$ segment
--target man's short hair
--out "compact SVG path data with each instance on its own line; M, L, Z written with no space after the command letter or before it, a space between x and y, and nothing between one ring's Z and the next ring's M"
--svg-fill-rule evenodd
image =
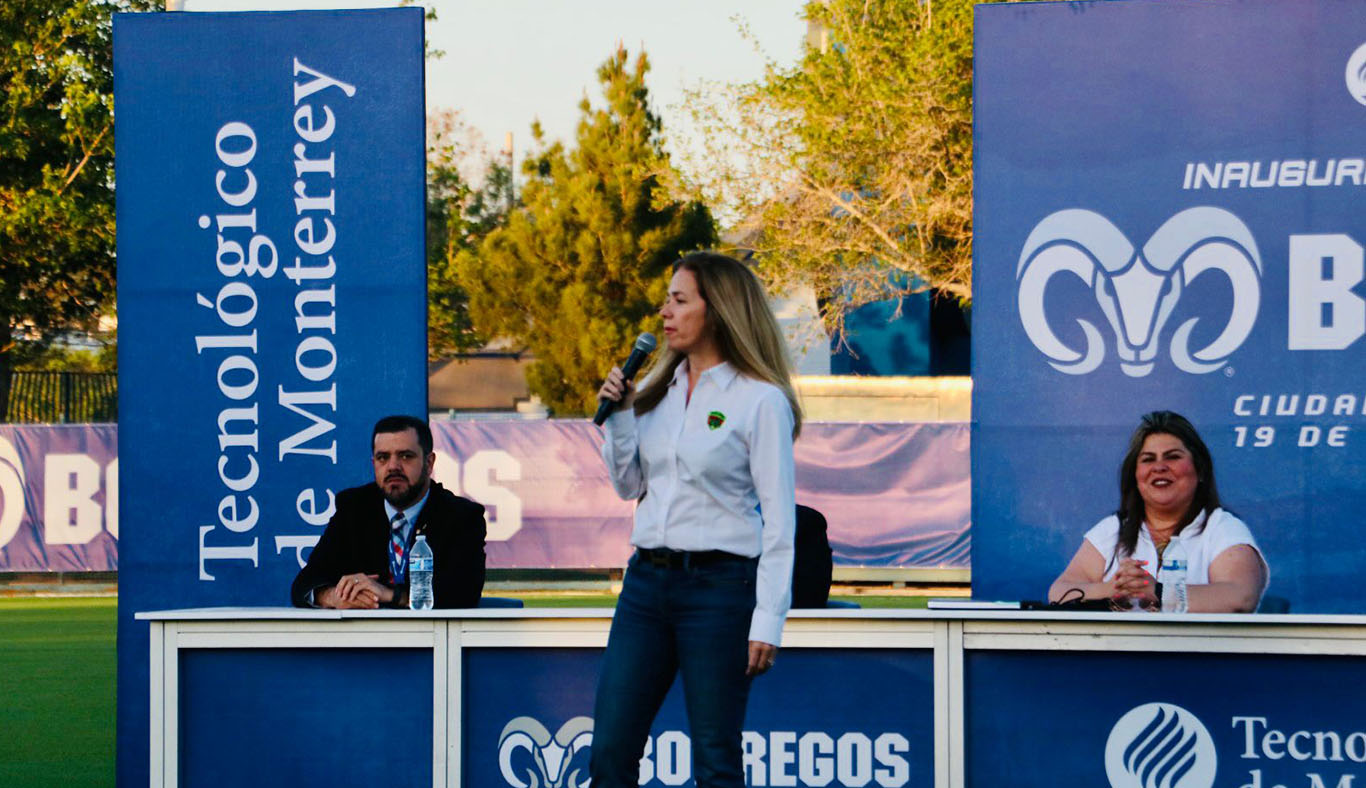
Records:
M373 428L371 444L373 449L375 436L381 433L399 433L411 429L416 431L419 444L424 455L430 454L433 449L433 437L429 426L426 421L412 416L404 415L392 415L379 419Z

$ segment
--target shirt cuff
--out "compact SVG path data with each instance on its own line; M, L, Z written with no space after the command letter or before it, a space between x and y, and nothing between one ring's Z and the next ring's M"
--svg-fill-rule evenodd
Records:
M777 647L781 647L781 639L785 616L776 616L767 612L755 609L752 614L749 636L749 640L764 642Z

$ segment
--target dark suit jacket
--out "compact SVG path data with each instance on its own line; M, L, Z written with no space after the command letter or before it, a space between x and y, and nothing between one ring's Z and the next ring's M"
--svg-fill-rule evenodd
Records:
M377 575L380 581L405 597L406 584L395 587L389 565L388 554L390 527L381 490L376 483L344 490L337 495L334 514L317 544L292 584L291 597L294 606L307 607L309 592L322 587L334 585L344 575L358 572ZM414 533L425 533L434 557L433 580L434 604L437 608L477 607L482 591L485 568L484 542L486 533L483 506L454 494L432 481L429 496L418 517Z

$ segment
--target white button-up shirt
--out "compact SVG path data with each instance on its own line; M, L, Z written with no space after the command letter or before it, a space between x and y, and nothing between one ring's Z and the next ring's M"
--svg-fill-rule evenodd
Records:
M689 401L687 390L688 361L678 365L667 393L655 408L637 418L630 408L619 409L606 421L606 438L602 452L615 489L622 498L638 500L631 543L638 547L695 551L718 550L759 559L756 589L756 606L751 619L750 639L780 646L782 626L790 605L795 526L793 413L783 390L771 384L739 374L726 362L702 372Z

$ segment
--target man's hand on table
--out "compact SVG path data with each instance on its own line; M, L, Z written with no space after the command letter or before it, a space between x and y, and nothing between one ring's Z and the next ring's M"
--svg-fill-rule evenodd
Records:
M319 589L315 595L315 602L319 607L338 609L377 609L381 603L388 604L394 600L394 591L378 582L377 575L369 575L357 573L343 576L335 586Z

